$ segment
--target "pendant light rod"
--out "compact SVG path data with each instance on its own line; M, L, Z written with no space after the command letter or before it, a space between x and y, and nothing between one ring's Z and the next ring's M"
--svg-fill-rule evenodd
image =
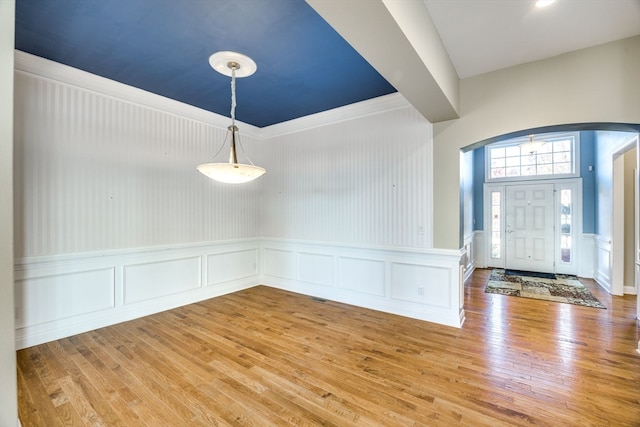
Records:
M236 151L236 132L238 132L238 130L237 126L233 125L232 125L228 127L228 129L231 133L231 145L230 150L229 163L238 164L238 161Z
M231 109L230 114L232 122L228 129L231 133L231 143L229 161L231 163L237 164L238 162L236 150L236 132L238 132L238 128L235 124L235 110L237 105L236 98L236 71L241 67L236 61L231 61L226 64L231 70Z
M235 126L235 111L237 103L236 100L236 71L241 67L238 63L231 60L227 65L231 70L231 109L230 114L232 121L232 126Z
M212 68L220 73L231 77L231 125L227 128L231 136L229 158L227 163L209 163L198 165L197 170L206 176L214 180L225 183L243 183L251 181L261 176L266 172L264 168L254 165L250 158L245 154L250 164L238 163L236 142L244 152L239 136L239 130L235 123L236 95L236 78L250 76L257 70L257 66L251 58L239 53L228 51L221 51L210 56L209 61Z

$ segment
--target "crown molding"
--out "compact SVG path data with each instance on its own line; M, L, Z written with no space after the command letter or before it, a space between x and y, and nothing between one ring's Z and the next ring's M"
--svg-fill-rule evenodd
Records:
M16 71L30 74L125 101L208 124L223 129L228 127L230 118L131 86L15 49L15 67ZM307 130L405 107L411 105L399 92L391 94L310 115L262 128L238 121L237 122L242 134L257 139L267 139Z
M27 73L115 98L146 107L205 123L219 128L226 129L230 122L230 118L162 96L62 64L15 49L15 67L16 71ZM242 134L261 139L261 129L246 123L237 121L238 127L242 129Z
M383 112L406 107L412 105L398 92L390 94L321 112L296 119L262 128L262 138L267 139L307 130L314 128L351 120Z

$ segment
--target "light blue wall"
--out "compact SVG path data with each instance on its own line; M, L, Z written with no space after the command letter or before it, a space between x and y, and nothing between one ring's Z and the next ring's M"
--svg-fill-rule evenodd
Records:
M591 234L595 234L597 221L596 174L595 170L596 162L595 131L582 131L580 134L580 176L582 177L583 221L583 233ZM591 165L591 170L588 169Z
M473 203L474 213L473 211L474 230L483 230L483 208L484 210L483 201L484 201L483 194L483 185L485 178L485 147L480 147L480 148L473 150L473 177L474 175L473 195L474 199Z
M463 225L464 235L466 236L475 230L475 220L474 216L475 210L475 176L474 172L475 168L474 163L475 159L473 151L469 151L462 154L462 158L461 171L463 179L462 182L462 191L464 208Z

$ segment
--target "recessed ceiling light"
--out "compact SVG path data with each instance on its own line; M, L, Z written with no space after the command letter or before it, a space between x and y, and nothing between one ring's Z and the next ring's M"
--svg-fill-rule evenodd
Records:
M555 2L557 0L537 0L535 4L537 6L535 7L542 8L548 6Z

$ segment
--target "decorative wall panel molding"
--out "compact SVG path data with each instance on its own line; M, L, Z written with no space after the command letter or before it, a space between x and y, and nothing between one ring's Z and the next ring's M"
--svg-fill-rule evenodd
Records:
M151 262L125 265L123 269L124 305L196 289L201 286L201 273L200 269L201 261L199 256L185 258L169 259Z
M299 280L305 282L312 284L326 286L334 286L335 280L334 276L335 266L335 256L328 254L298 252Z
M580 246L580 250L578 251L580 258L578 261L579 277L589 278L593 279L595 276L597 262L596 257L596 236L593 234L582 234L578 243Z
M69 254L62 256L23 258L16 263L16 342L17 348L23 348L158 312L254 286L260 282L257 258L261 242L252 239L186 245L93 253ZM206 285L205 277L213 279Z
M463 252L452 250L428 249L400 249L269 238L263 238L262 284L294 292L452 326L460 327L464 321L461 265ZM309 280L320 276L322 280ZM317 271L324 271L318 276Z
M453 272L451 266L447 265L426 265L395 262L391 262L391 298L398 300L427 304L431 306L446 309L450 309L455 305L455 301L451 300L450 290L448 286L441 285L455 283L456 277L452 277Z
M207 271L208 273L206 283L210 286L234 280L255 277L259 274L258 268L259 262L258 257L259 253L258 249L251 249L247 250L232 252L225 252L207 255Z
M594 278L597 283L608 292L611 293L611 273L612 275L611 253L612 249L610 240L601 238L600 236L596 236L595 239L596 261L595 272Z
M475 230L473 236L473 251L474 267L479 268L486 268L487 264L486 259L486 250L485 235L484 230Z
M339 288L345 290L354 291L358 293L385 296L385 285L386 267L384 259L372 259L338 256L338 278Z
M285 250L267 247L263 249L263 253L262 268L263 274L274 277L278 277L284 279L293 279L297 277L296 264L296 254L291 250Z
M475 268L475 248L474 241L475 233L472 232L464 236L463 245L465 252L463 256L464 278L464 282L470 277L473 272Z
M52 321L56 321L113 308L115 307L115 266L107 265L103 268L81 271L60 272L52 274L39 275L37 266L21 275L16 274L16 289L15 296L16 300L21 302L28 301L28 304L18 304L16 316L16 327L20 329Z

